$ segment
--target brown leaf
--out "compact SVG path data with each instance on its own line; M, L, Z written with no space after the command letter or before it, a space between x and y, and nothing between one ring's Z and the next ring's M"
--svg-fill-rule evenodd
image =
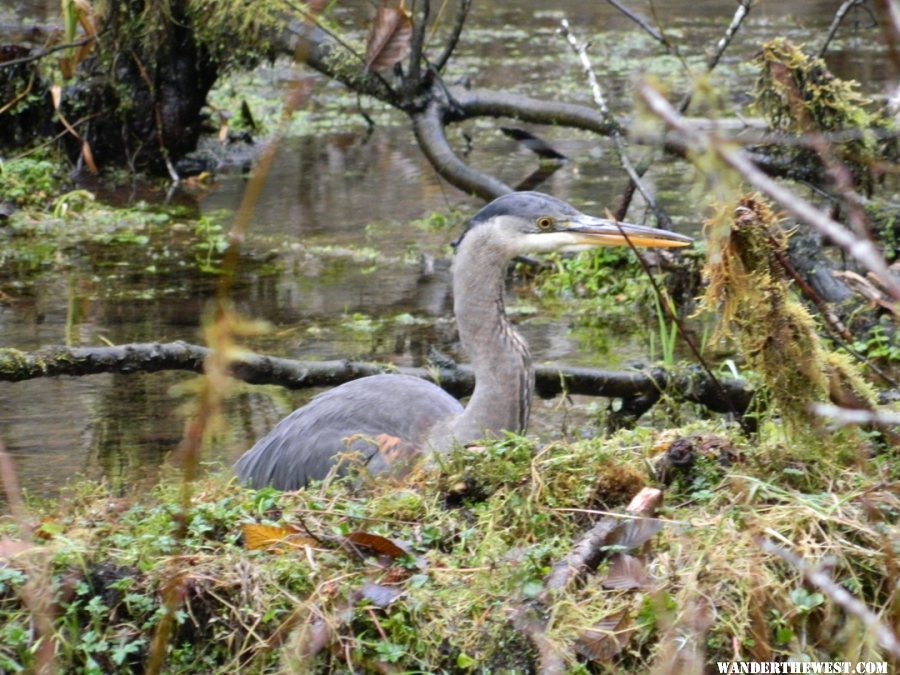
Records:
M366 581L361 588L361 593L362 597L368 600L374 605L381 608L385 608L394 602L403 593L402 589L395 587L378 584L370 581Z
M632 550L638 548L657 534L662 528L663 524L660 520L648 518L626 519L616 531L612 539L614 544L622 547L626 550Z
M317 543L312 538L299 536L296 528L289 526L277 526L254 523L246 523L241 526L244 540L244 547L248 550L255 550L273 548L297 548L307 545L313 546Z
M584 632L576 642L576 650L583 656L593 661L600 662L610 662L627 644L636 628L631 627L632 621L626 609L606 617Z
M91 149L87 141L83 139L82 146L82 154L85 166L90 174L97 174L98 170L93 157Z
M601 582L602 586L606 588L624 590L645 587L648 581L645 567L642 561L635 557L624 553L615 553L610 558L610 565L605 578Z
M387 555L391 558L401 558L409 553L399 544L392 540L380 535L359 531L346 535L345 539L349 542L356 546L367 548L377 554Z
M368 36L365 58L365 64L366 70L381 70L389 68L403 59L409 52L412 35L412 23L409 15L401 8L381 6L377 11Z

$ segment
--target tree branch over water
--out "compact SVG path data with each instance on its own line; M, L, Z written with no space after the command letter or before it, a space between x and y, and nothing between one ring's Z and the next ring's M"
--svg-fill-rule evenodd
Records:
M202 373L204 361L212 353L209 348L180 341L168 343L137 343L107 347L79 347L49 346L34 352L23 352L12 349L0 349L0 381L13 382L59 375L77 376L106 373L158 372L168 370L178 370ZM698 403L715 412L728 413L731 409L714 384L701 372L689 370L676 373L660 368L638 371L617 371L559 366L537 366L536 371L536 393L543 398L551 398L562 393L648 401L647 405L637 407L641 413L649 408L664 392L684 401ZM387 372L393 372L419 377L438 384L455 397L470 395L474 387L474 375L467 366L433 368L397 367L345 360L309 362L249 353L244 353L231 360L230 375L251 384L273 384L295 389L335 386L362 377ZM738 414L746 411L754 392L739 379L720 380Z

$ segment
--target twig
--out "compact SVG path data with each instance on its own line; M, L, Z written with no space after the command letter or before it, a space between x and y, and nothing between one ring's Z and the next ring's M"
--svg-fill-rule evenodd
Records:
M859 620L863 625L894 658L900 659L900 641L895 633L879 619L879 617L862 602L833 580L825 571L813 567L802 558L767 538L760 537L755 540L762 550L785 561L797 569L807 581L818 588L845 611Z
M422 81L422 64L425 60L424 47L425 36L430 7L430 0L413 0L413 29L408 64L408 95L415 95Z
M643 183L627 155L625 148L624 136L617 122L610 135L621 165L648 205L654 213L661 227L666 229L672 230L672 222ZM561 21L561 31L572 49L577 56L586 75L591 89L594 101L604 118L608 121L613 118L604 97L586 50L584 43L579 43L570 30L570 24L564 17Z
M433 66L436 71L441 72L455 49L458 42L470 8L472 0L459 0L458 9L454 21L453 28L441 53L434 62Z
M730 44L748 14L754 0L741 0L739 5L736 10L731 22L727 28L725 33L716 46L715 51L707 61L706 66L708 72L713 70L716 66L727 48ZM685 107L682 112L687 108Z
M878 426L900 426L900 412L885 410L856 409L840 407L832 404L816 403L810 405L811 413L842 426L853 425L863 425L872 424Z
M0 68L10 67L39 60L53 53L71 48L85 45L99 38L107 29L95 36L91 36L71 42L50 47L28 56L1 62L0 63Z
M764 174L742 150L722 142L713 135L701 133L694 129L676 112L665 98L645 81L638 85L638 93L650 110L666 123L668 127L681 134L694 153L711 152L743 177L746 181L779 204L796 218L808 224L842 248L850 255L875 274L894 299L900 301L900 283L893 276L882 255L871 241L858 237L829 216Z
M610 4L635 23L651 36L655 40L665 46L667 50L672 51L672 46L661 32L652 25L649 21L626 6L618 0L606 0Z
M840 25L851 8L863 4L864 0L844 0L836 12L834 16L825 39L817 54L820 59L824 56L831 42L835 36L838 30Z
M741 0L729 25L723 37L719 40L713 53L707 61L706 66L707 73L711 73L715 68L745 19L749 13L753 0ZM617 219L624 219L634 193L635 185L631 180L623 193L615 213ZM637 168L638 175L643 176L652 164L654 160L652 153L645 158ZM692 92L688 91L682 98L677 107L678 111L683 114L688 108L692 99Z
M599 521L578 540L569 552L563 558L552 565L551 572L545 577L544 584L545 589L540 598L546 603L550 601L552 594L562 591L582 580L586 574L594 570L608 554L607 546L624 543L617 536L621 537L628 522L615 517L606 516ZM651 517L661 504L663 495L661 489L644 487L632 498L625 512L643 517L643 522L637 521L642 525L656 526L646 530L655 533L661 524Z

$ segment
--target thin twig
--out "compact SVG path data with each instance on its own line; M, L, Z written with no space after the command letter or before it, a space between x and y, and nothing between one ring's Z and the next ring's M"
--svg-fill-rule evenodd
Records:
M651 36L655 40L663 45L671 52L672 46L661 32L646 19L626 6L618 0L606 0L610 4L635 23Z
M808 224L842 248L850 255L875 274L894 299L900 301L900 283L893 276L882 255L871 241L857 236L825 213L763 173L742 150L720 141L717 137L695 130L678 114L664 97L646 82L638 84L638 93L649 109L669 127L682 135L693 153L711 152L742 176L744 180L782 206L797 219Z
M736 10L731 22L727 28L725 33L716 46L716 50L707 61L706 66L707 71L710 72L715 68L725 51L730 44L748 14L754 0L742 0Z
M872 424L878 426L900 426L900 413L890 410L845 408L831 404L815 403L809 407L812 413L841 426L852 425L863 425Z
M852 616L858 619L863 625L894 658L900 659L900 641L895 633L881 621L879 617L861 601L852 595L843 587L835 582L825 571L813 567L804 559L767 538L759 537L756 541L762 550L785 561L797 569L807 581L818 588L834 602Z
M430 10L430 0L414 0L413 7L413 28L408 65L408 92L411 96L415 94L422 80L422 64L425 59L424 45L427 23Z
M18 65L36 61L56 52L76 47L85 45L99 38L107 29L98 34L71 42L50 47L28 56L1 62L0 63L0 68L12 67Z
M717 43L714 51L707 61L706 66L707 73L711 73L715 68L749 13L754 0L741 0L730 23L723 36ZM623 220L634 194L635 184L630 181L623 193L616 211L616 217ZM637 168L638 175L643 176L653 163L654 159L654 153L649 153L647 157L641 162ZM680 113L684 113L688 108L692 99L692 92L688 91L679 102L677 109Z
M824 56L831 42L834 38L842 22L849 11L855 6L863 4L864 0L844 0L836 12L834 16L825 39L817 54L820 59Z
M458 10L454 19L454 23L453 28L441 53L433 63L434 69L438 72L442 71L457 45L470 8L472 0L459 0Z
M662 228L672 230L672 223L670 219L644 184L627 155L625 147L624 136L617 120L610 135L621 165L648 205L654 213ZM572 33L567 19L563 18L560 23L562 33L579 60L587 78L591 89L594 101L606 121L615 121L609 109L587 53L585 44L578 41Z
M652 273L649 266L619 222L615 220L620 232L636 256L650 282L655 294L664 310L675 324L679 334L688 346L694 357L706 374L710 381L728 406L732 414L736 419L744 432L749 435L752 431L751 425L734 403L731 397L702 355L699 349L669 302Z

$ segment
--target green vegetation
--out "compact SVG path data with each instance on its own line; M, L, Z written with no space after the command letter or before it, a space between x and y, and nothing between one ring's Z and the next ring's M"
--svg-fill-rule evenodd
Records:
M707 224L714 255L710 255L705 271L709 281L703 300L704 309L718 313L719 319L718 335L735 339L751 368L758 372L784 423L795 433L810 433L808 406L810 402L836 400L864 406L873 406L876 397L873 388L862 379L854 364L841 354L828 351L817 334L812 316L791 294L787 275L777 257L786 250L787 236L777 225L778 220L768 203L758 194L750 194L722 207Z
M787 39L777 38L764 44L756 62L761 69L756 85L756 107L765 115L773 129L794 134L837 133L855 132L850 140L830 142L828 152L833 154L852 171L857 182L868 189L873 186L871 172L877 163L887 157L886 153L897 154L896 141L879 144L874 131L892 128L894 124L887 115L871 111L871 101L859 94L857 82L844 80L831 75L822 59L808 57ZM809 151L798 153L798 158L808 162L813 158Z
M5 161L0 160L0 203L6 202L18 208L47 209L57 194L62 190L63 182L59 162L50 158L30 157L21 158Z
M888 458L865 462L866 469L848 474L822 458L801 460L780 444L735 444L714 427L696 425L680 432L625 431L612 438L537 447L514 435L485 447L458 451L404 484L352 475L293 493L244 490L216 475L195 484L184 537L178 540L180 484L166 479L151 495L113 495L103 487L80 485L55 504L33 506L38 538L0 568L0 669L13 673L34 666L33 604L25 603L29 579L50 590L52 630L60 667L71 673L125 673L147 661L166 589L177 588L176 628L167 652L166 672L267 672L279 664L291 672L347 668L374 670L392 664L406 671L494 672L532 667L537 655L530 641L513 626L511 616L543 593L544 577L602 512L621 509L642 484L657 482L661 455L678 438L701 446L694 467L670 474L663 529L639 555L648 575L640 588L614 588L594 581L552 597L546 637L564 653L583 655L587 631L616 616L624 637L621 649L598 648L588 659L609 672L643 672L661 663L679 639L687 639L709 659L792 657L819 660L882 660L877 647L855 619L841 613L830 598L803 585L798 572L760 549L756 537L778 538L815 566L828 560L830 573L888 622L892 614L891 550L886 537L900 513L897 496L883 487L898 478ZM250 551L241 530L248 522L295 528L289 537ZM358 531L395 543L408 553L372 555L341 542ZM23 536L9 521L0 522L0 544ZM572 661L569 672L588 672L586 661ZM605 562L596 578L610 574Z

